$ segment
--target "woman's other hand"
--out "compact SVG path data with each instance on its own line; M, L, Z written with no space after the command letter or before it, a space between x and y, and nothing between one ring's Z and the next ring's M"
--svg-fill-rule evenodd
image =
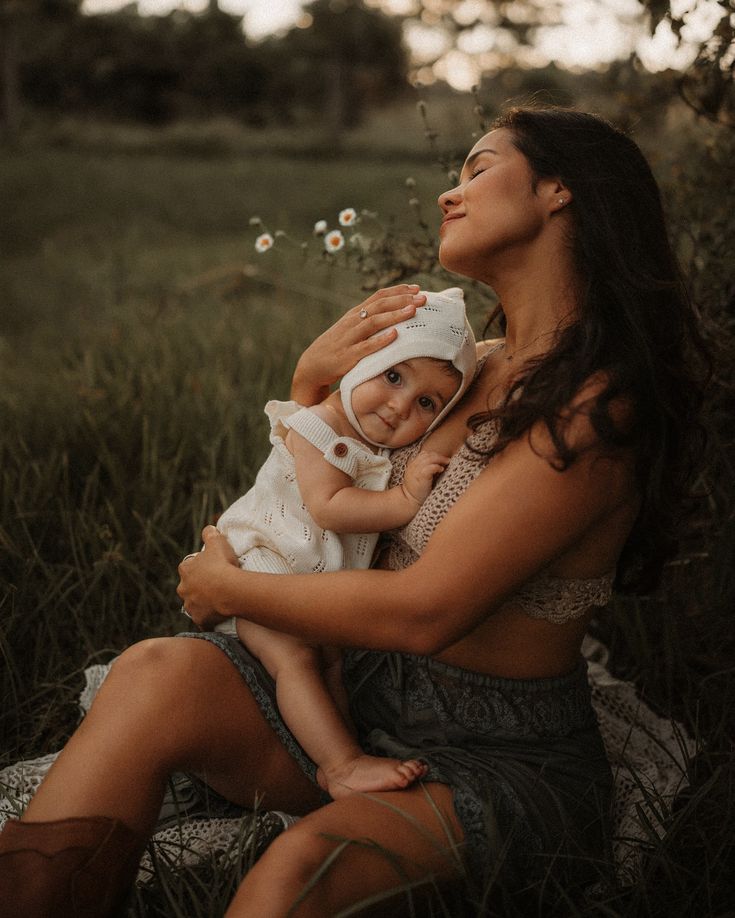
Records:
M219 614L217 608L217 587L221 580L223 572L230 565L239 566L236 556L227 539L212 525L205 527L202 533L204 549L197 553L187 556L178 566L180 581L177 588L177 592L182 601L183 609L200 629L207 630L228 617Z
M385 346L395 338L396 332L391 326L408 318L425 302L425 295L418 295L419 285L402 284L380 290L346 313L312 343L303 353L296 366L290 396L301 405L310 406L323 401L329 393L329 387L355 366L359 360ZM384 330L384 334L375 334Z

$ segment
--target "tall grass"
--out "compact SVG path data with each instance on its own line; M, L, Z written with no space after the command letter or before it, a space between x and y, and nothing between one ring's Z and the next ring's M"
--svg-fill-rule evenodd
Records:
M296 357L333 316L362 297L356 274L305 261L287 242L258 259L246 224L252 214L305 239L315 218L332 218L344 205L377 210L382 221L397 211L405 229L415 221L403 180L412 174L426 207L446 182L434 165L415 160L332 162L281 155L257 160L236 155L187 158L169 150L99 156L87 149L41 147L0 155L0 195L6 203L0 238L0 684L2 695L0 765L60 748L76 722L83 667L108 659L136 639L173 632L181 626L175 590L177 561L199 545L199 530L250 484L267 450L267 426L261 409L268 398L286 398ZM627 891L606 889L582 905L561 897L544 915L717 916L732 908L735 808L732 746L735 700L732 616L733 585L732 440L727 423L732 374L723 358L711 407L712 448L701 484L708 494L681 558L671 567L664 590L654 599L614 603L598 629L611 648L617 672L635 681L657 709L680 717L699 740L701 752L692 765L692 790L679 803L662 841L653 835L641 879ZM149 914L206 914L225 905L226 894L211 902L212 877L168 875L163 866L158 905L148 901ZM530 905L497 898L478 909L506 915L529 914ZM711 335L732 342L732 326L710 310ZM452 899L438 903L435 914L458 914ZM471 302L477 331L483 302ZM231 875L214 877L231 891Z
M264 438L256 411L265 394L280 389L266 351L246 331L239 342L223 313L213 321L200 312L142 325L131 317L83 341L62 343L59 350L45 353L41 374L7 361L3 373L23 388L13 391L6 378L2 403L2 540L7 588L0 640L8 662L2 673L4 698L25 695L32 684L43 685L46 699L53 704L54 684L107 649L118 648L151 630L159 632L174 623L165 613L174 609L173 576L181 549L195 544L197 532L227 498L223 489L243 487L261 455ZM17 740L28 737L38 699L28 698L17 713Z

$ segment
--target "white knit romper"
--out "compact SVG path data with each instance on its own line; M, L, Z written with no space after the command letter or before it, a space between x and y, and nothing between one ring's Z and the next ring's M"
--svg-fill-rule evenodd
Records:
M369 567L379 533L338 533L320 528L310 515L302 500L297 484L294 458L285 445L286 430L292 429L321 451L325 460L352 478L353 486L375 491L385 490L391 473L391 465L386 448L374 453L357 439L339 435L312 411L293 401L284 402L272 400L264 406L271 425L270 438L272 450L261 468L251 489L233 503L218 520L217 527L229 540L244 570L271 573L311 573ZM216 630L235 636L235 619L217 625Z

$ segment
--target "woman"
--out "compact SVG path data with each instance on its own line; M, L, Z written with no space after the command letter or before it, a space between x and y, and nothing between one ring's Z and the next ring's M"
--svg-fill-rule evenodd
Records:
M611 780L590 704L579 648L594 607L606 603L614 578L619 585L651 584L672 547L666 539L688 480L699 395L689 354L700 342L667 239L655 180L635 144L599 118L567 110L510 110L468 155L457 187L441 195L441 263L448 269L489 284L499 296L506 323L505 339L481 344L476 382L447 420L420 444L454 457L414 521L392 537L378 569L286 577L241 572L226 541L211 526L203 532L207 550L181 564L179 593L194 622L205 628L234 615L314 641L345 646L345 680L361 742L371 753L423 758L430 770L421 786L326 803L314 781L313 768L280 722L265 675L237 644L210 633L142 642L121 655L88 715L24 814L0 839L3 871L45 876L38 898L75 894L80 914L102 914L119 897L155 819L169 772L192 771L230 800L305 816L276 840L244 879L227 915L326 915L405 885L428 890L470 874L481 886L498 871L512 887L541 880L558 868L565 883L586 881L595 861L605 859L605 817ZM413 288L399 287L377 293L351 311L304 353L295 373L293 397L309 405L381 339L369 337L415 308ZM396 480L412 452L394 454ZM99 905L84 913L85 894Z

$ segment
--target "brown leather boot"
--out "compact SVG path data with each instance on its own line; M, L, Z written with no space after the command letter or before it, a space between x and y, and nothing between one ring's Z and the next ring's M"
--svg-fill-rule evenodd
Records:
M39 823L9 820L0 836L0 914L20 918L108 918L120 914L137 869L145 840L118 820L101 817L91 817Z

